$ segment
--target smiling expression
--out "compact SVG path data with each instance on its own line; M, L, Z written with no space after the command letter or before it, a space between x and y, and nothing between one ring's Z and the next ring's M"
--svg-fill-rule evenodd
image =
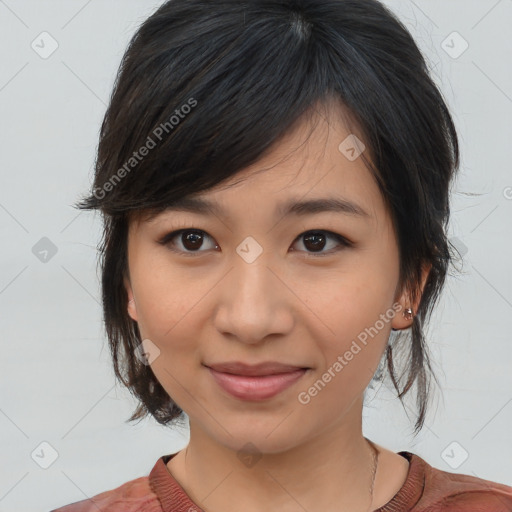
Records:
M378 366L392 327L406 327L401 313L383 325L348 361L344 356L361 334L402 298L396 295L399 273L399 251L393 225L380 190L361 157L351 161L338 147L351 134L334 115L328 121L321 116L308 139L308 123L301 123L259 161L238 173L234 187L222 185L184 201L147 222L131 221L128 240L129 279L125 279L130 317L137 321L142 338L157 347L158 353L150 367L165 390L197 426L221 444L237 449L249 439L262 451L279 451L303 442L325 429L336 427L364 391ZM233 396L206 366L235 360L250 365L268 361L309 369L278 392L263 398ZM307 392L327 371L332 377L314 394ZM232 385L253 390L259 385L240 380ZM335 364L341 356L346 363L341 370ZM309 395L308 404L298 399Z

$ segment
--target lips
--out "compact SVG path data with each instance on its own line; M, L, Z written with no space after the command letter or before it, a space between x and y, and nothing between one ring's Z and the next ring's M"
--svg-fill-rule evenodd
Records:
M295 372L299 370L306 369L306 367L284 364L277 362L265 362L254 365L250 365L242 362L226 362L222 363L206 365L210 368L218 372L244 376L261 376L274 375Z
M262 363L255 365L249 365L239 362L227 362L207 366L211 375L218 386L225 392L238 399L253 401L266 400L282 392L291 386L305 375L309 368L273 362Z

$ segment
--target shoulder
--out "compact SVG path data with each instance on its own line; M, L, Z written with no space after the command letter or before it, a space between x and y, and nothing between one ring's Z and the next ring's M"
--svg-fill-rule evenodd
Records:
M425 476L423 493L414 511L423 512L508 512L512 511L512 487L499 483L473 476L459 473L452 473L435 468L421 459L425 467Z
M103 492L90 498L55 509L49 512L97 512L101 509L101 512L163 512L158 498L150 486L149 477L145 476L127 482L114 489Z

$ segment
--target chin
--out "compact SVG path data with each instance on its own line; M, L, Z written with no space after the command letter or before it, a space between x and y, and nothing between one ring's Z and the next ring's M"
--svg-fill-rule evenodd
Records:
M303 442L307 442L307 434L298 432L297 426L286 422L282 422L283 417L270 421L261 421L257 423L246 419L239 422L235 425L227 422L223 424L225 430L221 427L215 429L214 435L216 442L237 453L244 452L254 452L256 455L261 454L277 454L290 450Z

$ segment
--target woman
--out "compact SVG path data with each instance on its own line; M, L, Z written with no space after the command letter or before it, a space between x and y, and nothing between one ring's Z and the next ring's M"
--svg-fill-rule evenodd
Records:
M400 399L416 384L418 411L415 434L421 430L426 415L431 369L423 331L440 294L453 256L445 233L450 214L449 191L459 165L458 137L451 116L416 44L404 26L378 0L255 0L231 1L171 0L162 5L139 29L125 53L101 132L93 191L78 207L102 211L105 227L101 258L104 316L116 374L141 402L131 420L150 414L164 426L189 418L191 439L185 450L159 458L150 474L57 511L61 512L262 511L512 511L512 487L434 468L419 456L406 451L395 453L362 436L364 392L384 359ZM396 377L394 356L399 348L407 352L406 383Z

